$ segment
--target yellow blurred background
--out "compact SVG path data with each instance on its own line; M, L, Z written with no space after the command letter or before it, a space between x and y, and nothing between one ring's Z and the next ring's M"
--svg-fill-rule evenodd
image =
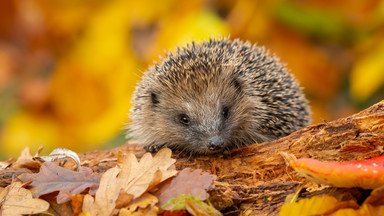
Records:
M18 156L21 149L28 145L34 153L41 144L45 147L44 155L56 147L64 147L78 152L82 152L121 145L125 142L123 126L128 120L127 114L134 87L143 71L163 54L165 50L170 50L189 41L205 39L211 36L229 36L266 46L286 63L302 84L313 109L313 122L329 121L352 114L381 100L384 94L384 1L378 0L315 0L309 1L267 0L263 1L247 0L205 0L191 1L169 0L142 0L138 1L116 0L105 1L101 0L18 0L0 2L0 159Z

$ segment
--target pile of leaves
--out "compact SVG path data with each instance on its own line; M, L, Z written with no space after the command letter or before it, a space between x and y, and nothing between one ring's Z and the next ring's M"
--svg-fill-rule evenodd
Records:
M134 154L130 153L125 154L120 152L117 158L117 165L102 174L93 172L91 168L80 165L80 161L76 153L66 149L60 149L56 150L46 157L31 156L27 147L15 162L11 163L1 162L1 171L8 171L13 173L12 181L5 187L0 187L0 216L45 213L51 215L88 215L95 216L120 215L157 215L161 213L168 215L219 215L222 214L204 202L209 196L206 191L212 183L216 176L196 170L191 171L188 167L178 173L174 166L176 160L171 158L172 153L170 149L162 149L154 157L149 153L144 154L139 161ZM64 168L66 159L59 164L51 161L59 159L64 157L71 158L76 162L75 170ZM8 183L0 182L3 186ZM15 174L19 168L19 175Z

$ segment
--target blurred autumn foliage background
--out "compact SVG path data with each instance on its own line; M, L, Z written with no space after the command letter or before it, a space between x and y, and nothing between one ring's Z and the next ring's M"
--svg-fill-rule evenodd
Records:
M98 0L73 1L69 0L17 0L19 1L0 1L0 158L17 156L23 147L30 146L33 152L41 145L45 145L45 153L59 146L81 152L119 145L125 143L123 126L128 120L127 113L130 106L130 100L135 84L144 70L168 50L192 40L199 40L213 36L230 36L264 45L283 60L300 81L311 103L314 122L328 121L354 113L381 100L384 95L384 1L376 0L336 0L289 1L281 0L255 1L251 0L208 0L190 1L168 0L143 0L137 1L115 0L106 1Z

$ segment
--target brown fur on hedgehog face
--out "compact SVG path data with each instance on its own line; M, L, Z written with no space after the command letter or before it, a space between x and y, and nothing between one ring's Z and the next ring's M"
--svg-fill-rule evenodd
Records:
M197 154L208 154L244 145L276 139L304 127L310 123L310 111L305 98L298 84L294 78L276 58L267 54L264 49L238 40L221 39L207 41L199 45L192 43L183 49L179 49L174 53L170 53L157 64L151 67L145 73L142 80L137 87L132 101L134 106L131 110L132 123L129 125L130 133L136 139L141 140L148 151L155 151L163 147L167 147Z
M241 128L248 127L247 121L252 119L252 110L256 105L256 101L249 100L242 90L240 82L236 76L231 75L231 69L220 69L213 71L199 72L203 74L209 74L211 77L191 77L184 79L183 85L173 85L169 88L168 84L156 85L149 89L148 93L147 102L150 106L143 107L143 112L150 115L143 116L146 120L140 123L149 125L142 125L139 127L148 129L147 133L152 135L156 143L156 148L165 146L171 148L193 153L205 154L232 148L235 145L239 145L246 142L250 143L264 140L263 136L257 137L251 137L245 133Z

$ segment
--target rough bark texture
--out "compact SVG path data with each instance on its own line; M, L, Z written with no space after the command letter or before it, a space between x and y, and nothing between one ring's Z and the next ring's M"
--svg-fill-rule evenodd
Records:
M314 158L324 161L346 161L372 158L383 154L384 138L384 101L381 102L357 114L327 123L312 125L281 139L266 143L255 144L220 155L209 156L191 157L175 152L173 157L177 158L176 167L181 170L187 167L198 168L218 176L214 188L211 192L211 201L215 207L232 215L237 215L241 212L246 212L252 215L273 215L277 214L287 195L295 193L299 185L303 185L304 189L300 196L302 198L324 194L328 194L345 199L354 199L358 200L366 196L367 192L360 189L342 189L326 187L311 183L299 175L287 165L282 154L287 153L292 154L298 158ZM88 166L97 172L104 172L109 168L116 165L116 156L118 152L133 152L139 157L145 153L143 149L136 147L133 141L119 147L109 150L86 153L80 155L83 166ZM7 176L12 176L11 172L7 170ZM3 177L2 182L7 180Z

